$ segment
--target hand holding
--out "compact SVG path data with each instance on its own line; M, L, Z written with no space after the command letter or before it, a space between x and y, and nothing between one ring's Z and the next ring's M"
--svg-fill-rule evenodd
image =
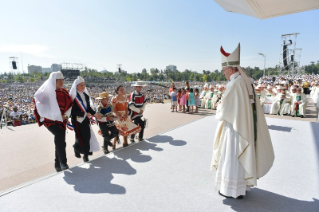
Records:
M98 119L102 119L101 114L97 113L96 112L95 117Z

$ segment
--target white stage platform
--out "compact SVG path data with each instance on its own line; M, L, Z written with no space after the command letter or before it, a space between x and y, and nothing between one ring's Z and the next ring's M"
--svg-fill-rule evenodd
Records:
M267 119L275 151L276 158L274 165L268 174L258 181L258 187L251 189L242 200L226 199L218 195L214 188L215 173L209 171L212 153L213 138L217 123L213 115L153 137L144 142L139 143L99 158L86 164L81 164L67 171L52 175L0 194L0 211L33 211L113 211L145 211L149 212L162 211L249 211L253 212L260 211L318 211L319 205L319 125L315 123L269 118Z

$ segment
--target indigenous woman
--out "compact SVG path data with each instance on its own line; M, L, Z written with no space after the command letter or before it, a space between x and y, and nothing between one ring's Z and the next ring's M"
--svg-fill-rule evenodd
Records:
M128 146L127 137L132 134L135 134L141 131L141 127L134 124L132 121L128 116L128 111L127 100L124 94L125 92L124 87L120 85L116 90L116 94L117 94L111 101L114 107L114 111L113 111L117 118L115 122L115 126L116 126L120 134L124 137L124 141L123 146L124 147ZM114 144L112 145L115 145L115 141Z
M66 125L68 118L70 115L73 102L67 90L63 88L64 80L63 76L61 72L51 72L49 79L45 81L35 94L33 100L35 104L34 112L36 120L40 128L43 124L54 136L55 150L55 168L57 172L68 169L65 147L66 147L65 137Z
M75 133L75 144L73 145L76 158L81 158L81 154L83 154L83 162L89 162L88 156L91 155L93 151L99 151L99 144L91 126L91 122L92 118L91 115L96 115L94 116L98 119L102 118L100 114L95 114L95 111L91 107L92 101L88 92L86 88L85 83L83 78L79 76L74 82L70 90L70 95L74 101L74 105L71 112L72 117L71 118Z

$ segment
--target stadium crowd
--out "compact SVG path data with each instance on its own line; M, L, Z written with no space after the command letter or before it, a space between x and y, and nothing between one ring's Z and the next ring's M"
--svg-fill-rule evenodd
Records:
M280 76L267 76L255 81L254 86L259 97L265 113L283 115L288 115L305 117L305 110L307 106L307 101L304 95L309 94L316 104L319 92L319 75L282 75ZM32 102L34 94L43 82L15 84L0 84L0 113L6 112L8 122L11 123L11 120L20 119L21 124L35 123L33 111L34 106ZM225 83L221 82L206 83L202 82L190 82L190 87L199 89L200 94L201 108L215 109L222 96L225 89ZM115 89L122 84L126 91L125 95L129 95L134 89L131 85L131 82L118 82L104 83L91 81L89 86L87 87L94 102L93 109L97 106L99 100L95 100L101 92L107 92L113 96L115 93ZM145 90L143 91L149 103L164 103L165 99L170 99L170 91L171 82L148 82ZM177 90L184 87L184 82L175 82L174 86ZM71 82L65 82L65 88L69 90L71 87ZM297 104L301 106L301 112L298 108L297 114L295 111ZM213 99L212 92L216 94ZM3 118L1 114L0 119Z

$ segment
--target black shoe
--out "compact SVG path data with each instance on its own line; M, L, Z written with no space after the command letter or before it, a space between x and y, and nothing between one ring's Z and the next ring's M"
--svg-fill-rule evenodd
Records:
M292 117L295 117L295 115L292 115Z
M125 147L129 146L129 144L123 144L123 147Z
M236 198L237 199L243 199L244 197L245 196L241 195Z
M234 198L230 196L226 196L221 193L220 192L220 191L217 193L221 196L228 198Z
M104 146L102 147L103 149L104 154L106 154L110 153L107 148L108 147L104 148Z
M304 116L302 115L299 117L304 118Z
M118 135L117 138L117 143L120 144L120 139Z
M60 163L56 163L55 166L55 168L57 172L61 172L62 171Z
M66 163L61 163L60 165L62 170L66 170L70 168L69 167Z
M136 141L134 139L130 139L130 142L133 143Z
M83 156L83 160L84 162L88 162L89 161L88 156Z
M81 158L81 156L79 152L77 152L74 148L75 157L80 158Z
M139 142L143 141L144 139L143 138L139 138Z

